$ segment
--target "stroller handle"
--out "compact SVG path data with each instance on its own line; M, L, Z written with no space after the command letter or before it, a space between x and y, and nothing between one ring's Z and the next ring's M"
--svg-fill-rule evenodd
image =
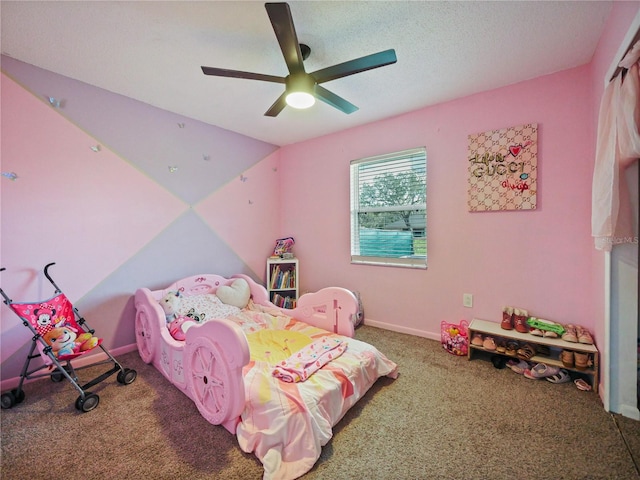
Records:
M49 267L55 265L55 262L51 262L44 267L44 275L55 288L57 293L61 292L61 291L48 272Z

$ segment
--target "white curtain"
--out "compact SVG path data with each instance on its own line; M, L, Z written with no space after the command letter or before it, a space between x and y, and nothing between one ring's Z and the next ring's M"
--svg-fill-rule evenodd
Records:
M625 169L640 157L640 41L638 41L618 65L627 70L624 79L621 71L605 88L600 107L596 153L592 192L592 235L595 240L595 247L600 250L610 250L614 244L634 242L630 200L623 173Z

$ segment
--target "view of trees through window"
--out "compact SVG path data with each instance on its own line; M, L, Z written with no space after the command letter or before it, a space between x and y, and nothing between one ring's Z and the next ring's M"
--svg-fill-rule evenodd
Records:
M398 229L411 232L413 240L413 255L426 255L426 239L424 234L425 228L424 222L419 222L419 217L425 215L424 208L409 209L411 205L422 206L426 205L426 191L423 172L421 175L412 170L396 173L386 172L376 176L371 183L363 183L360 195L360 206L365 209L378 207L386 210L380 211L367 211L359 213L359 223L362 228L386 230L393 226Z
M422 148L351 162L352 232L352 261L363 263L401 264L411 266L426 266L426 151ZM390 258L401 260L386 261Z

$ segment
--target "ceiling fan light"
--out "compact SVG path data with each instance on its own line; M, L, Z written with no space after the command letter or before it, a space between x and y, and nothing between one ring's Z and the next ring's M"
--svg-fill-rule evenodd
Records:
M306 92L298 91L296 92L292 92L287 95L285 99L286 103L290 106L297 109L304 109L309 108L315 104L315 97L311 94Z

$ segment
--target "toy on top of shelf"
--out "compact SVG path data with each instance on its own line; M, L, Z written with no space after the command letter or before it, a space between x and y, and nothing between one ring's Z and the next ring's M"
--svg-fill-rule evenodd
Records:
M295 241L293 237L287 237L285 238L277 239L276 242L273 254L274 257L280 257L285 258L283 254L290 254ZM287 256L287 258L292 258L292 254L291 256Z

